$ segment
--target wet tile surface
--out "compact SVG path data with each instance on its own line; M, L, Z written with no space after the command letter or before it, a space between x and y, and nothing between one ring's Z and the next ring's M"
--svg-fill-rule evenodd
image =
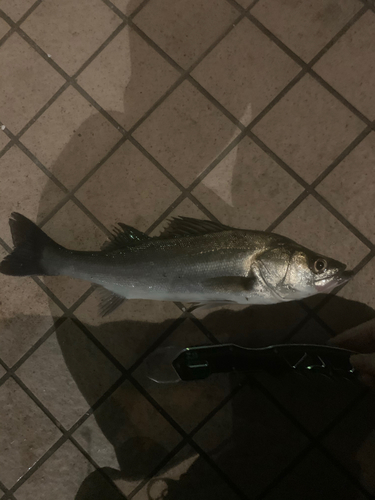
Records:
M88 282L62 276L31 277L0 276L0 488L7 499L110 500L164 498L168 500L262 498L266 500L311 498L369 499L374 493L373 393L317 376L301 379L290 372L281 377L260 370L250 377L240 372L212 374L203 380L164 384L177 376L171 366L175 353L187 347L228 342L253 349L286 342L325 344L330 336L375 317L374 275L374 133L368 125L374 118L373 3L356 0L279 1L221 0L100 0L75 2L0 0L0 259L4 258L13 246L8 221L13 210L34 220L49 236L70 250L98 251L119 221L157 237L172 217L183 216L220 221L231 226L259 230L271 228L316 252L341 260L357 273L335 296L317 295L307 299L264 306L230 306L189 310L190 304L141 300L127 301L104 319L99 312L101 292ZM57 421L73 433L63 437ZM315 58L313 68L302 66Z

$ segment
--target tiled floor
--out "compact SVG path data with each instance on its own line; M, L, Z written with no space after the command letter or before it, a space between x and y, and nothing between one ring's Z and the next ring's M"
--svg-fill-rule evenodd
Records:
M262 374L249 381L237 376L216 375L201 382L159 386L147 377L149 358L156 346L187 346L219 341L259 347L277 342L324 342L331 334L375 316L375 124L375 6L372 0L82 0L0 0L0 258L11 250L8 217L14 209L37 221L46 232L63 244L74 249L98 249L119 220L156 235L170 215L212 218L237 227L273 230L345 262L356 270L356 277L335 296L262 308L185 312L176 304L129 301L103 321L98 312L98 293L86 283L62 278L18 279L0 275L0 496L1 500L214 499L318 499L363 500L375 494L375 397L364 389L318 379L274 378Z

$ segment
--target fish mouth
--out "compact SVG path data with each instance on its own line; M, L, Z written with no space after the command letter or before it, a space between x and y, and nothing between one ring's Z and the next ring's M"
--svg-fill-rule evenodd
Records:
M316 290L320 293L328 293L337 287L342 285L349 281L353 275L353 271L339 271L332 276L318 280L315 283Z

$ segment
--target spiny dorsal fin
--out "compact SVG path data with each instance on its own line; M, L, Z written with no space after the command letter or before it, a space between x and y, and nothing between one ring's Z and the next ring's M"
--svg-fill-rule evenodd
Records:
M99 290L101 295L100 302L100 313L103 318L119 307L126 299L126 298L118 295L106 289L101 287Z
M167 239L193 235L200 235L231 230L232 228L224 225L218 222L207 220L202 220L186 217L180 217L176 218L172 218L169 222L169 225L164 229L158 238Z
M147 240L151 238L139 230L134 228L123 223L118 223L119 227L115 227L109 241L105 242L102 247L102 250L106 251L106 252L120 249L132 246L136 246Z

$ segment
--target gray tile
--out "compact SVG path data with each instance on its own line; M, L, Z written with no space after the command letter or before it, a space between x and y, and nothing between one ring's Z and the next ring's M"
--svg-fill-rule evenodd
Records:
M40 500L49 500L56 497L60 500L71 500L74 498L90 498L91 500L109 498L113 500L120 500L120 497L114 486L103 477L100 473L96 472L92 465L72 443L68 442L60 447L16 492L17 500L31 500L37 498Z
M1 9L14 21L18 21L20 17L26 13L28 9L32 7L36 0L1 0L0 5Z
M256 389L246 387L227 405L231 405L233 416L233 422L231 427L220 425L220 412L199 431L194 440L209 453L221 469L248 495L253 497L259 494L307 444L307 440L279 411L270 401ZM217 442L220 437L223 446L218 447Z
M337 157L357 136L365 127L364 123L357 118L334 97L310 76L306 75L294 86L268 114L252 129L275 153L298 173L305 180L310 183L332 163Z
M27 131L22 137L22 142L67 188L72 189L110 150L122 136L106 119L73 88L69 87L42 115ZM95 121L95 127L89 126Z
M181 437L158 412L130 382L124 382L74 434L77 440L104 469L107 474L112 477L116 486L127 496L160 462L180 441Z
M103 394L120 376L120 373L83 332L68 319L58 328L57 332L48 338L17 371L17 374L59 421L67 428L71 427Z
M62 2L54 0L41 3L22 25L27 34L69 74L73 74L95 51L109 36L117 27L121 23L121 19L116 15L100 0L83 0L77 3L73 0Z
M48 329L52 327L54 320L62 315L62 311L53 303L49 303L49 299L45 293L31 278L15 277L1 275L0 300L0 345L1 357L6 364L11 366L15 363L46 333ZM6 256L5 250L0 246L0 261Z
M232 30L198 66L191 75L204 87L227 109L245 125L249 124L289 82L300 70L299 66L253 24L246 17Z
M366 116L372 120L375 119L375 100L374 96L375 88L375 51L373 42L373 35L375 27L375 13L369 10L323 57L314 67L315 70L350 102L355 106Z
M18 34L14 33L0 48L0 63L3 77L0 86L0 93L1 121L14 133L18 133L35 114L54 94L64 83L64 79L25 42Z
M50 420L12 378L0 387L0 431L1 448L0 456L1 466L0 479L10 489L16 481L59 439L61 433Z
M262 0L250 12L284 43L306 61L311 60L338 32L353 16L362 6L361 2L356 0L320 0L313 2L304 2L285 0Z
M375 243L375 223L372 216L372 211L375 199L375 183L373 166L375 161L375 132L371 132L322 182L317 188L318 192L324 196L335 208L366 236Z
M180 194L178 188L134 146L127 141L76 193L77 198L108 228L118 222L122 222L134 226L140 230L146 230L170 205Z
M188 82L184 82L166 99L134 133L134 137L183 185L189 185L219 154L239 132L238 128L231 123L219 110Z
M238 227L246 229L265 230L297 197L303 190L299 184L256 145L248 138L244 138L200 183L192 192L221 222L233 227Z
M79 84L108 112L122 125L127 129L131 128L142 116L168 89L180 75L179 73L133 30L125 28L101 53L83 72L78 79Z
M134 22L155 42L180 65L187 68L224 32L239 15L238 11L227 2L223 0L216 0L209 2L202 0L152 0L135 17Z

